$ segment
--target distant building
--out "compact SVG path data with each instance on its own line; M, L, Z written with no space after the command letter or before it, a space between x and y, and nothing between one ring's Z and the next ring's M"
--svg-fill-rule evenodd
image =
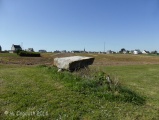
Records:
M27 51L30 52L34 52L34 49L32 48L28 48Z
M114 51L112 51L112 54L116 54L116 52Z
M2 47L0 45L0 53L2 51Z
M40 53L46 53L48 51L44 50L39 50Z
M67 51L66 50L62 50L61 53L67 53Z
M130 52L128 53L133 54L134 52L134 50L130 50Z
M157 53L156 49L155 51L151 51L151 54L157 54Z
M71 53L81 53L81 51L76 50L72 50L74 51L71 51Z
M124 49L123 54L127 54L131 52L129 50L125 50Z
M62 53L58 50L57 50L55 51L53 52L55 53Z
M98 54L102 54L104 52L99 51Z
M84 53L88 53L84 47L84 50L80 52Z
M10 53L13 53L19 50L23 50L22 49L20 45L15 45L13 44L11 48L11 49Z
M143 49L142 54L149 54L151 52L144 50Z
M105 53L110 54L113 52L110 50L109 50Z
M133 51L133 54L141 54L142 52L138 49L137 49Z

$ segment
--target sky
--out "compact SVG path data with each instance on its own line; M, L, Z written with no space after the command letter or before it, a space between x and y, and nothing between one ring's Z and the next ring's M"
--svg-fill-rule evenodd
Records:
M21 45L23 49L34 48L35 52L40 49L44 49L48 51L63 50L71 51L72 50L83 50L84 48L88 51L104 51L104 44L105 46L105 51L109 50L118 51L122 48L129 50L136 50L134 49L147 50L151 51L155 50L159 51L159 0L0 0L0 44L3 50L10 50L12 45L12 44Z

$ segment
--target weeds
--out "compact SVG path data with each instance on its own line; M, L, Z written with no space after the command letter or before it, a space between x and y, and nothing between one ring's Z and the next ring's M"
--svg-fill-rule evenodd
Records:
M57 69L53 67L54 68L49 69L49 70L52 74L53 78L55 78L55 73L56 75L56 79L63 82L66 86L70 88L74 91L78 92L87 96L94 96L99 98L103 98L106 100L111 101L126 102L138 105L142 105L145 104L145 98L143 97L131 90L127 87L121 84L116 76L110 76L104 72L103 71L99 71L96 69L92 69L84 68L74 72L75 73L66 72L68 71L61 72L57 72Z

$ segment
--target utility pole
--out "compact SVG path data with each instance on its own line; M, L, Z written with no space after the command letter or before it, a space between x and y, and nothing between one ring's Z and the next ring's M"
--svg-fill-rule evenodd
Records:
M105 52L105 41L104 43L104 54Z

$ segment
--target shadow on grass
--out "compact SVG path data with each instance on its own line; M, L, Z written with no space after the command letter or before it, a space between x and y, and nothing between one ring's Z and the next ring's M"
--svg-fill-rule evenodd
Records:
M104 96L106 100L113 101L123 102L130 103L137 105L144 105L146 101L145 98L133 91L127 88L121 87L119 88L118 89L118 90L114 92L109 92L106 94ZM100 97L102 96L97 96Z
M120 99L125 102L128 102L139 105L144 105L146 102L145 97L142 96L131 90L127 88L120 88L120 92L121 94Z
M112 102L117 101L115 102L120 102L131 103L137 105L143 105L147 102L146 101L145 97L144 97L137 93L127 88L122 86L118 86L115 90L109 90L109 87L106 85L101 85L103 86L89 84L87 81L86 83L79 85L77 85L75 91L77 91L81 94L84 94L90 96L95 96L101 99L103 99L104 97L104 99Z

